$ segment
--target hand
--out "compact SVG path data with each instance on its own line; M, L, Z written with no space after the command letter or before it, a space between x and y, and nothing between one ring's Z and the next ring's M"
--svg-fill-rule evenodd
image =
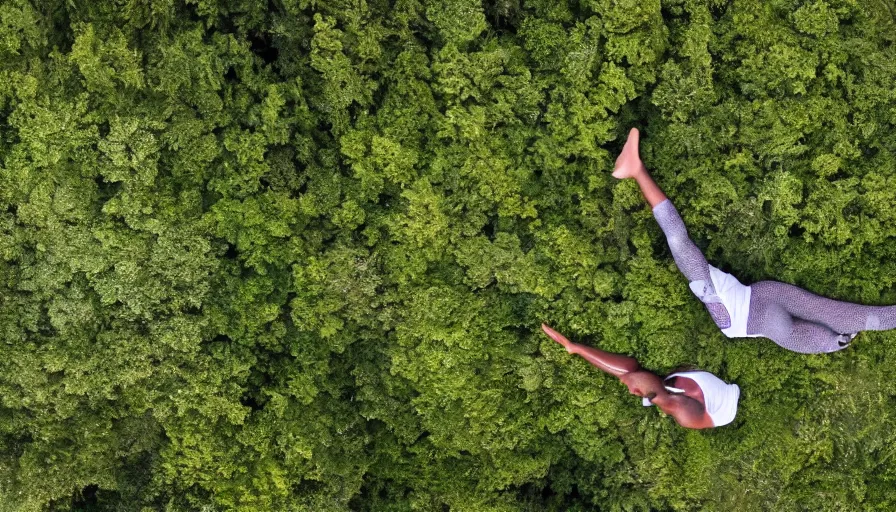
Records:
M628 388L631 394L642 397L655 397L660 391L664 389L660 377L650 372L639 370L620 375L619 378Z
M568 353L573 353L573 343L564 336L558 332L549 327L545 324L542 324L542 328L545 333L552 339L560 344L564 346Z

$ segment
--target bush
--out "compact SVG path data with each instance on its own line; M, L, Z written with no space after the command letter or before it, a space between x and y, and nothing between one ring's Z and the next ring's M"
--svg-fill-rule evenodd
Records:
M608 172L630 126L644 130L643 159L678 207L709 261L747 282L776 278L838 299L877 304L896 303L896 63L893 12L886 3L855 0L694 0L484 1L137 0L120 2L6 0L0 7L0 500L3 510L492 511L531 510L891 510L895 505L895 334L866 333L846 352L811 357L787 352L765 339L726 340L687 287L634 183L615 183ZM689 362L738 383L744 391L736 423L713 431L686 431L539 333L542 320L576 340L631 354L659 373Z

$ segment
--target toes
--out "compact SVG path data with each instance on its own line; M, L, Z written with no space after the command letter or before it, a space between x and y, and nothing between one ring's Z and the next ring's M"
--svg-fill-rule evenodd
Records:
M638 128L632 128L629 133L629 136L626 145L630 143L637 147L639 144L639 140L640 136Z
M623 149L623 153L633 153L637 154L639 147L639 132L637 128L632 128L627 139Z

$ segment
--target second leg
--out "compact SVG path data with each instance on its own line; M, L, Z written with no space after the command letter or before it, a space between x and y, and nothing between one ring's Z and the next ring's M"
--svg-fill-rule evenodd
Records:
M848 343L848 339L822 324L794 317L783 307L777 303L755 304L752 296L747 331L751 334L760 334L772 340L783 348L800 353L827 353L836 351L846 347Z
M794 285L772 281L761 281L750 286L756 302L773 302L778 304L794 317L825 325L839 334L853 334L865 330L886 330L896 328L896 306L869 306L834 300L814 294ZM751 297L751 309L753 301Z

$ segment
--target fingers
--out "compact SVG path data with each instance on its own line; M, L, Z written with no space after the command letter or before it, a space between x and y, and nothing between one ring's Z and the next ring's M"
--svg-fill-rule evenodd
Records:
M568 339L558 332L549 327L543 323L541 327L546 334L555 341L564 345L571 343Z

